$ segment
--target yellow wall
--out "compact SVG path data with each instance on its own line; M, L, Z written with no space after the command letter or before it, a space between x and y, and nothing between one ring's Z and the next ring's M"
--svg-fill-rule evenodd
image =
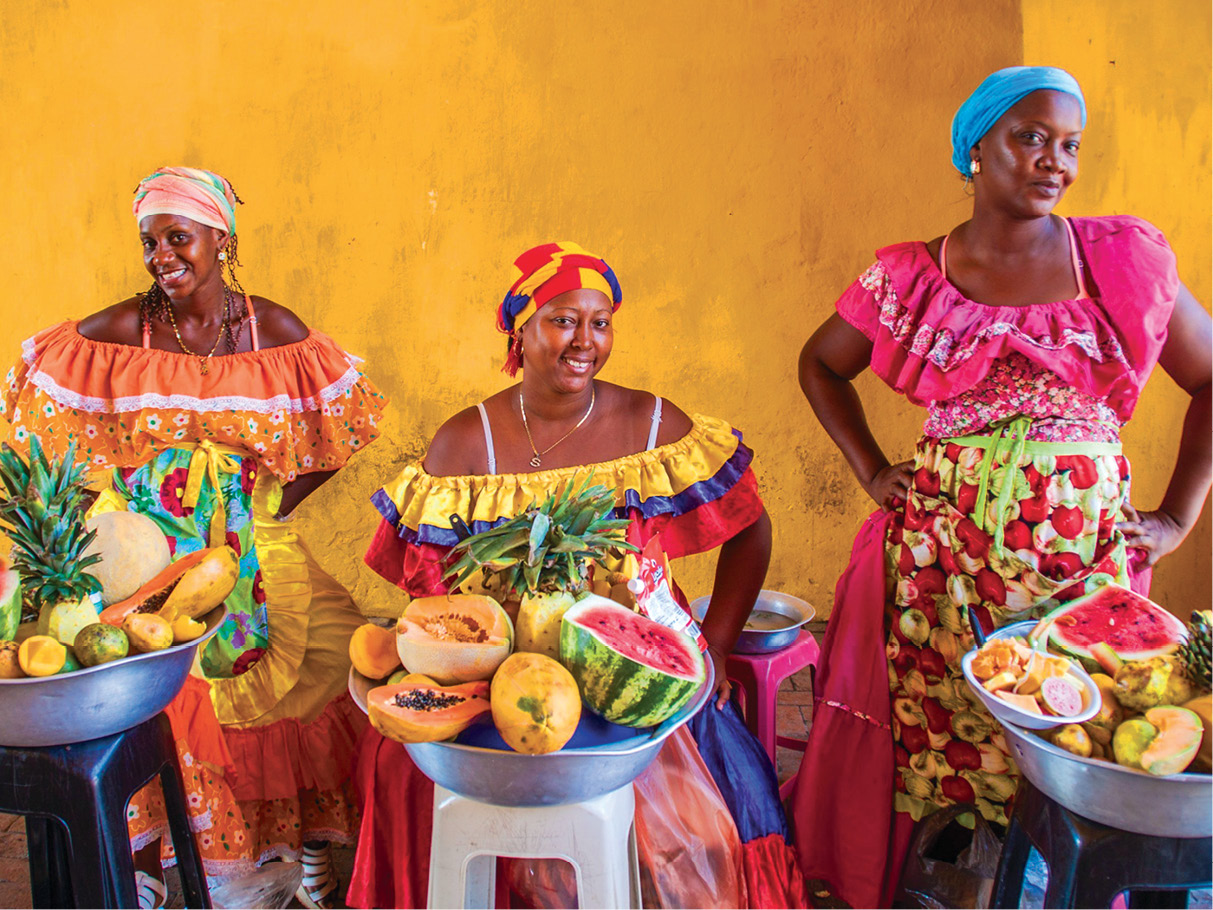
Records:
M398 609L402 599L359 563L377 518L366 498L405 458L417 456L444 416L503 387L493 310L509 283L513 256L538 241L573 238L609 259L626 294L608 379L657 391L687 409L732 419L752 445L778 538L769 586L803 594L825 611L867 503L795 388L794 367L800 345L879 245L938 234L967 217L968 204L949 162L948 125L955 105L988 71L1022 60L1026 37L1019 2L868 0L845 4L790 0L557 3L551 0L371 2L216 2L194 17L131 1L9 0L0 32L0 109L6 125L0 147L8 216L0 227L0 347L14 355L20 340L52 320L81 316L147 285L128 204L135 181L161 163L198 164L228 175L248 204L239 211L246 287L292 307L368 360L368 370L393 398L385 436L305 506L302 524L318 556L369 611ZM1165 36L1200 33L1178 10L1161 7L1119 32L1101 3L1084 8L1097 39L1064 59L1091 82L1096 125L1086 156L1120 154L1161 95L1173 127L1130 158L1167 162L1184 176L1209 165L1207 101L1202 133L1179 128L1198 98L1208 98L1208 40L1197 49L1196 78L1157 83ZM1151 217L1194 251L1208 242L1208 191L1157 196L1158 168L1133 167L1140 181L1104 178L1107 190L1072 212L1120 205ZM867 376L859 381L879 436L894 458L908 454L922 416ZM1130 53L1116 45L1117 69L1104 74L1102 43L1156 36ZM1190 251L1186 273L1208 300L1208 274ZM682 575L693 595L708 583L702 559ZM1140 488L1157 489L1166 471L1139 463ZM1147 441L1172 424L1159 418L1133 439ZM1049 8L1029 2L1029 19L1043 23ZM1203 576L1174 574L1207 587L1207 530ZM1151 393L1173 413L1173 393Z
M1080 179L1069 192L1062 211L1068 214L1131 213L1153 222L1165 232L1177 255L1180 277L1207 309L1213 298L1210 271L1213 220L1210 148L1211 97L1211 8L1207 0L1173 0L1147 5L1131 0L1025 0L1023 7L1024 63L1050 63L1068 68L1083 86L1090 116L1083 140ZM1171 473L1187 398L1161 370L1157 370L1122 437L1133 466L1133 500L1142 508L1157 507ZM1185 545L1158 565L1152 595L1186 619L1192 609L1210 606L1210 510L1207 503L1200 523Z

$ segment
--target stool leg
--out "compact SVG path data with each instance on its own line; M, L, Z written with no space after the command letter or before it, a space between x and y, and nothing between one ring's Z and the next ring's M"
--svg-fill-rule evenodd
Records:
M767 752L770 762L774 768L776 758L778 681L772 678L769 664L764 671L764 677L758 681L758 691L764 698L755 704L756 728L755 734Z
M461 903L457 906L471 910L489 910L496 906L496 878L497 856L485 854L468 856L463 865L462 872L462 888Z
M624 812L621 808L607 817L601 816L607 829L597 851L588 851L578 857L577 864L581 871L578 894L578 906L584 908L620 908L631 905L631 891L633 875L630 846L631 842L632 812Z
M1030 855L1031 843L1026 833L1018 821L1017 816L1013 814L1008 827L1000 855L995 880L991 906L995 908L1018 908L1022 892L1026 865Z
M104 836L105 825L94 804L90 812L77 814L74 825L68 833L71 857L71 886L75 896L76 906L101 908L137 906L137 895L134 880L133 859L128 849L116 857L106 850ZM92 794L85 792L78 798L91 801Z
M171 765L165 765L160 772L160 779L175 853L186 907L207 910L212 907L201 856L190 825L186 801L174 749L174 760Z
M1188 905L1188 889L1159 890L1150 889L1148 890L1130 890L1128 897L1128 907L1134 910L1162 910L1164 908L1178 908L1184 910Z
M69 851L66 831L57 819L40 816L26 816L27 850L31 884L31 900L34 908L58 908L75 906L74 896L71 889Z

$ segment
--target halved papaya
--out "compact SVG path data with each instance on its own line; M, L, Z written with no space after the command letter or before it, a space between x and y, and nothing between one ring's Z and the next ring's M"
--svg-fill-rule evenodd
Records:
M447 687L417 683L405 683L374 688L367 695L368 714L373 727L384 736L402 743L415 743L445 740L455 736L480 717L490 711L490 684L484 680Z
M235 553L230 547L222 546L193 552L172 563L130 597L103 610L100 615L101 622L120 627L130 613L158 613L171 624L180 615L197 618L222 602L234 588L239 574L239 563Z
M397 651L408 672L426 675L443 685L489 679L513 649L514 628L507 613L493 598L476 595L441 595L413 600L405 609L397 624Z

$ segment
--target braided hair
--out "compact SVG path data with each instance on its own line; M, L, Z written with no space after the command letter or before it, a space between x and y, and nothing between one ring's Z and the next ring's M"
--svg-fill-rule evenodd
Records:
M239 261L237 235L231 235L225 248L227 279L224 283L225 310L222 329L228 353L235 353L247 314L247 307L244 301L246 292L234 270L243 264ZM153 280L151 288L139 294L140 330L149 332L154 318L166 323L170 317L171 302L159 284ZM238 316L232 313L233 287L238 294Z

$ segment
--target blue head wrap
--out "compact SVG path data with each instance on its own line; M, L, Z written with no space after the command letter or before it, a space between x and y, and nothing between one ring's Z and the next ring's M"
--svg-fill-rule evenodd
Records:
M1080 105L1082 125L1085 129L1087 115L1084 98L1080 86L1070 74L1059 68L1043 66L1012 66L995 72L986 78L972 95L962 104L953 118L951 132L953 165L966 177L970 175L970 151L1005 112L1028 94L1040 90L1052 90L1064 92L1076 98Z

